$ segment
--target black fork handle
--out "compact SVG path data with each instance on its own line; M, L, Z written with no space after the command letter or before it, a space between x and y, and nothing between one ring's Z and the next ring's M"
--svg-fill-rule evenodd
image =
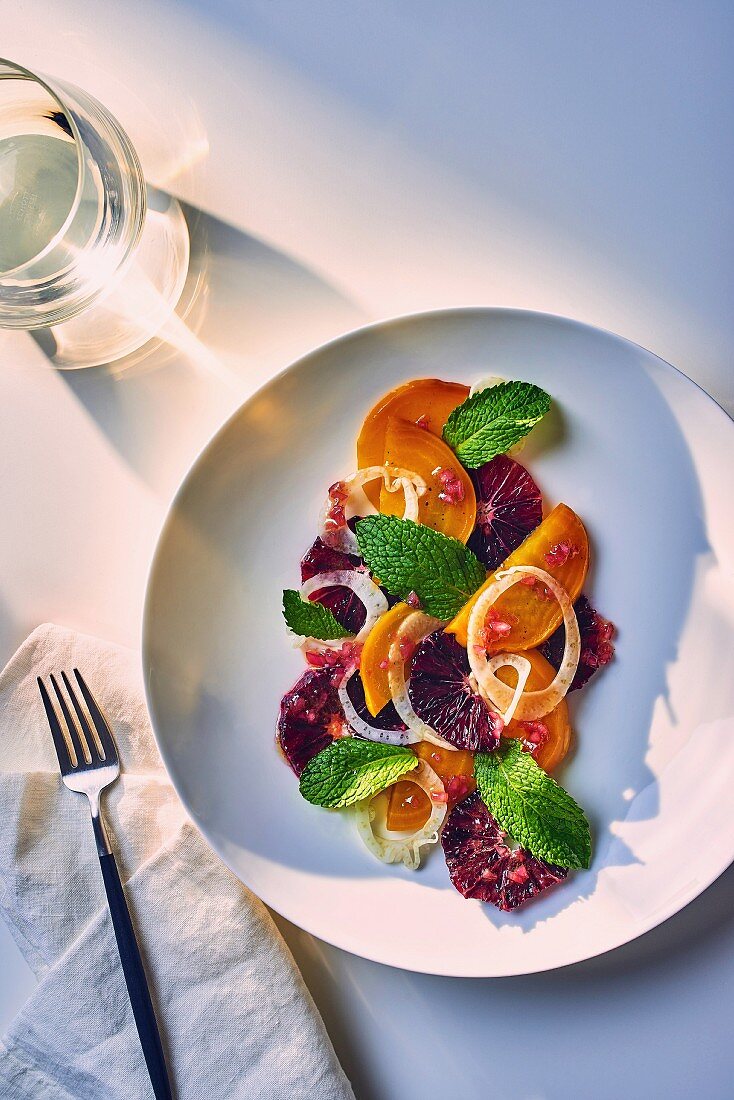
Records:
M158 1028L144 969L117 867L112 853L99 853L100 865L124 976L142 1049L156 1100L173 1100Z

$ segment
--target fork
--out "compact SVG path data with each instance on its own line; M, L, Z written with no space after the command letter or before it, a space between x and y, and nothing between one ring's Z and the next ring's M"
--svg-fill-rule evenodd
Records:
M68 697L68 702L53 674L49 678L63 718L62 722L42 678L37 680L59 763L62 779L67 788L88 797L99 860L124 976L143 1053L156 1100L173 1100L159 1033L142 961L114 856L100 813L100 794L118 778L120 771L117 749L108 723L79 670L75 668L73 672L86 708L86 712L68 676L62 670L61 675Z

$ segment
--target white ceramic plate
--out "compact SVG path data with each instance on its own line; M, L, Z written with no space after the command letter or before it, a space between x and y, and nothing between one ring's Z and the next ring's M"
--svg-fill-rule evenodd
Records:
M651 354L618 337L560 318L518 311L473 309L416 316L362 329L307 356L252 397L217 435L189 472L163 531L150 578L144 628L144 667L151 715L162 754L180 796L208 841L241 880L279 913L316 936L362 956L404 968L451 975L492 976L534 972L582 960L628 941L663 921L700 893L734 858L731 792L734 775L734 537L731 516L734 431L724 412L688 379ZM302 658L288 643L281 614L281 590L298 585L298 560L314 537L317 511L327 485L354 468L355 434L374 400L400 382L424 375L471 382L487 373L537 382L554 396L554 411L532 435L523 458L542 488L547 506L563 499L582 515L593 543L593 566L587 589L595 604L618 625L617 659L571 702L578 748L559 778L586 810L596 835L593 867L513 915L463 898L451 887L440 848L417 873L378 863L360 843L349 812L320 811L300 799L296 780L274 749L274 728L281 695L302 671Z

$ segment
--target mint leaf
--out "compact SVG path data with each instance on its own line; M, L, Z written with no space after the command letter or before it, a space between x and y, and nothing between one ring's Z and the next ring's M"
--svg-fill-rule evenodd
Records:
M283 595L283 612L287 625L296 635L323 640L328 640L351 637L350 633L340 624L328 608L315 601L303 601L296 590L284 590Z
M419 765L418 758L409 749L348 737L337 739L308 762L300 778L300 792L306 800L318 806L330 808L346 807L382 790Z
M486 570L477 557L458 540L444 535L424 525L387 515L373 515L360 520L355 527L361 555L371 571L392 594L404 599L413 591L417 594L423 611L443 621L454 617L469 598L486 581Z
M464 466L471 469L477 468L518 443L549 410L552 401L546 392L534 384L518 381L510 381L477 392L451 412L443 430L443 438L453 449Z
M537 857L566 868L588 868L591 858L591 837L589 824L583 812L571 796L540 768L529 754L523 751L520 741L510 738L492 754L480 753L475 756L474 772L481 797L492 814L513 839Z

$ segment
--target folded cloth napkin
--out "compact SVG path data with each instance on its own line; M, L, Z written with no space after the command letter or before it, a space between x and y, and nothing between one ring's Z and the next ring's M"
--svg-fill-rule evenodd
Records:
M100 699L115 735L122 766L121 777L103 799L103 809L147 970L175 1095L181 1100L346 1100L354 1097L316 1009L289 952L264 906L223 866L190 823L161 765L149 725L136 657L132 652L47 624L29 637L0 676L0 908L23 954L40 979L37 990L13 1022L0 1045L0 1096L7 1100L148 1100L152 1095L122 975L99 868L86 799L63 787L34 677L78 666Z

